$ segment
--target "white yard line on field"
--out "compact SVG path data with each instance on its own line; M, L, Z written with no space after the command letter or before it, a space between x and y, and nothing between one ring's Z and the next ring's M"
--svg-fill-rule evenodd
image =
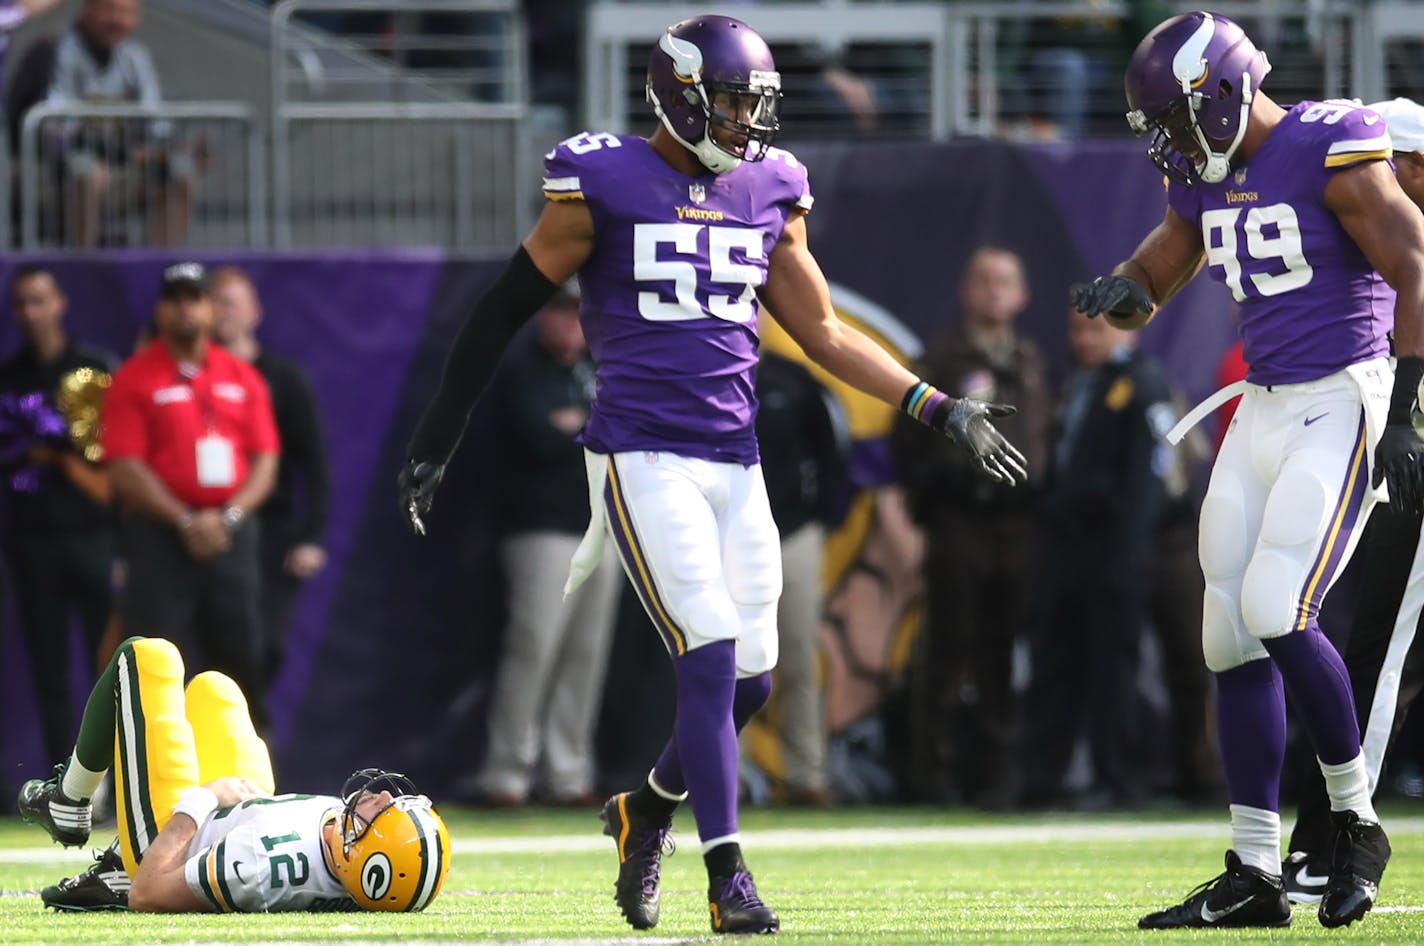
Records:
M749 848L756 850L810 850L834 848L895 847L935 845L988 845L1056 842L1148 841L1193 838L1229 838L1229 827L1224 818L1172 822L1047 820L1040 822L1005 825L924 826L768 830L751 832L745 837ZM588 834L512 837L454 838L453 849L458 854L574 853L607 849L609 839L592 832ZM92 855L84 850L65 850L52 846L0 850L0 864L92 862ZM1402 835L1424 833L1424 817L1391 818L1386 823L1391 832Z

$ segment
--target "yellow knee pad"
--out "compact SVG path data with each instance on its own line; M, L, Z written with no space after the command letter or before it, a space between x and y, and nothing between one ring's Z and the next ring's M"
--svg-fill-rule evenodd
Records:
M236 682L218 671L206 671L193 678L186 690L187 717L195 737L201 784L226 775L248 779L270 794L276 791L268 747L256 733L250 717L247 701Z

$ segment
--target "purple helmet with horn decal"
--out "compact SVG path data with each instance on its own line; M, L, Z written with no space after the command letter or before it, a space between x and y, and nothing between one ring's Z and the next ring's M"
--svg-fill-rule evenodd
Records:
M707 15L686 20L670 26L651 53L646 78L646 99L669 132L709 170L721 174L735 169L744 161L762 161L779 127L780 79L768 45L756 31L737 19Z
M1230 170L1230 161L1245 135L1251 103L1271 64L1233 20L1203 11L1175 16L1158 25L1142 40L1131 57L1125 75L1125 91L1129 109L1126 120L1137 135L1155 134L1147 152L1154 164L1171 177L1189 185L1199 180L1214 184L1225 179Z

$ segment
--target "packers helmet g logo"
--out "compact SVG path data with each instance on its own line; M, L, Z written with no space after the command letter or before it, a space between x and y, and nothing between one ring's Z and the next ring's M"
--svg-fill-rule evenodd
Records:
M390 888L392 879L391 862L385 853L377 851L365 860L361 870L361 887L367 898L372 901L381 901Z

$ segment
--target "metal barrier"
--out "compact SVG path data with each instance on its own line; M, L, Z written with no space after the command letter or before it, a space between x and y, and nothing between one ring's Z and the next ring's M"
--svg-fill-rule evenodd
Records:
M275 246L431 245L470 250L511 247L526 230L529 174L522 160L523 110L515 106L451 105L288 105L281 115L274 156Z
M21 248L87 248L99 246L255 246L264 243L266 198L263 151L247 105L229 102L182 102L152 107L122 104L37 104L25 114L18 148Z
M525 164L527 128L525 42L522 21L514 0L283 0L272 9L272 132L274 244L278 246L401 244L441 245L463 250L506 249L526 231L536 193ZM319 51L304 39L313 23L329 27L342 48ZM466 31L433 29L451 18L472 27Z
M1122 71L1133 48L1152 23L1137 22L1131 5L1120 0L1013 0L936 3L787 2L750 8L743 4L684 5L600 0L589 8L585 41L585 110L589 127L618 132L646 127L650 119L642 95L644 65L655 38L670 23L705 12L725 13L748 20L772 45L783 77L785 134L789 137L910 134L931 136L1019 134L1050 137L1123 133ZM1274 68L1268 88L1282 101L1370 94L1362 86L1380 49L1360 27L1366 12L1346 0L1318 0L1297 4L1221 0L1212 9L1239 20L1271 58ZM827 123L826 109L854 109L855 95L869 93L874 103L871 119ZM825 49L819 57L806 55L806 37L814 34ZM1383 7L1414 7L1415 36L1424 32L1417 4L1391 3ZM1402 12L1392 18L1376 17L1382 32L1408 19ZM860 83L860 93L844 91L846 76ZM1178 12L1198 9L1198 2L1174 2Z

